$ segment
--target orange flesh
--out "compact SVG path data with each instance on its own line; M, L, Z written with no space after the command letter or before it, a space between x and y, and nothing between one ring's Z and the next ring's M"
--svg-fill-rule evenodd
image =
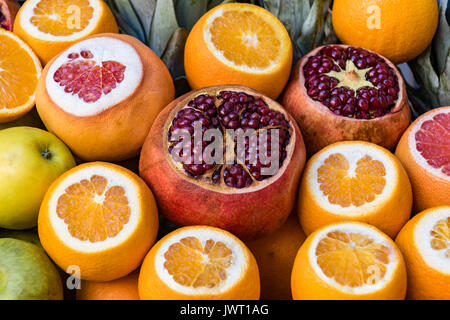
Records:
M34 9L34 15L29 21L34 25L42 32L58 36L67 36L83 30L89 23L93 16L94 9L89 6L89 0L83 0L57 1L51 0L41 0Z
M246 11L230 10L225 12L211 23L209 32L212 34L212 42L216 49L222 53L228 61L232 61L235 65L260 69L268 68L273 64L277 62L280 51L281 43L276 31L273 26L255 13L251 11Z
M57 205L57 213L59 218L63 219L68 226L68 230L72 236L80 240L94 242L104 241L108 238L114 237L123 229L124 225L128 223L131 212L125 192L124 188L120 186L107 187L108 182L106 178L94 174L89 180L84 179L66 188L65 193L59 197Z
M203 245L201 241L195 237L186 237L175 243L170 246L164 256L166 260L164 266L176 282L184 286L196 288L203 287L214 288L227 279L227 270L232 264L232 252L224 243L215 241L210 239Z
M376 195L381 194L385 186L386 182L385 178L386 172L385 168L382 162L373 159L369 156L365 156L358 161L354 174L349 173L350 165L347 159L340 153L330 155L325 161L323 165L318 170L318 182L324 195L327 196L330 203L339 205L343 207L348 207L352 205L357 207L375 200Z
M450 217L446 218L448 219L443 219L438 221L431 232L432 239L431 242L431 247L436 250L445 250L445 256L450 259Z
M35 91L38 79L37 80L36 67L34 61L24 49L14 40L7 36L0 36L0 110L4 108L8 109L12 109L26 104Z
M316 250L317 263L326 276L333 279L342 286L358 287L375 284L382 280L386 273L386 266L389 262L389 250L387 247L377 243L369 237L358 233L350 233L339 231L335 231L327 234L318 244Z

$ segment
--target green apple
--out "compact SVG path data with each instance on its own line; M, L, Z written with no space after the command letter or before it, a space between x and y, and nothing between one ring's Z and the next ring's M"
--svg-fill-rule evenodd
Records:
M0 300L61 300L63 297L63 289L61 279L57 270L44 251L34 244L21 240L9 238L2 238L0 242Z
M28 127L14 127L0 130L0 228L20 230L36 227L39 209L44 196L51 183L63 173L75 166L75 161L70 151L60 139L48 132L40 129Z

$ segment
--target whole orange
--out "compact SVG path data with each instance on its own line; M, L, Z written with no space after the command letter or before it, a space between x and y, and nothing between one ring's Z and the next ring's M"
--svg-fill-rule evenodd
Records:
M110 281L104 282L82 281L81 288L77 293L77 300L139 300L138 285L139 269L124 277Z
M285 224L275 232L265 237L252 241L246 242L246 244L255 256L260 271L261 287L261 299L270 300L288 300L292 298L291 289L291 273L295 258L298 251L305 239L305 235L295 214L291 214Z
M413 59L423 52L431 42L438 24L438 8L436 0L335 0L332 9L332 21L336 34L343 43L372 50L383 55L395 63L402 63Z

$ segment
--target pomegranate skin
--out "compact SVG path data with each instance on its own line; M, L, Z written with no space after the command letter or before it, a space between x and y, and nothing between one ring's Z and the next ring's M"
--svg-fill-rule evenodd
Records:
M405 83L400 73L393 63L383 57L388 65L395 70L399 83L399 90L397 102L391 112L381 117L369 120L349 118L344 116L339 116L335 114L323 104L310 98L306 91L303 69L309 57L314 55L324 47L318 47L302 58L297 64L294 69L290 80L280 100L282 104L286 109L296 120L300 128L304 138L308 156L309 157L323 148L336 142L360 140L374 143L384 147L390 150L394 150L400 138L411 122L411 112L407 96ZM346 45L338 45L346 49Z
M15 0L0 0L0 17L3 16L3 20L1 19L0 23L0 27L5 29L8 31L12 31L15 18L20 7L19 3Z
M205 188L189 181L182 172L176 172L169 162L167 152L164 148L164 128L169 117L180 102L193 93L191 92L177 99L171 103L159 114L152 127L142 149L139 167L140 174L154 193L157 200L159 210L171 221L180 225L208 225L218 227L231 232L240 238L246 240L256 239L267 235L275 231L282 226L294 207L299 180L305 163L306 155L305 147L301 133L293 118L288 114L286 115L292 125L295 136L295 144L291 158L286 158L287 164L283 173L274 181L263 188L248 192L236 189L236 193L223 193ZM239 90L269 99L261 94L249 88L241 86L220 86L226 89ZM205 88L196 92L204 92Z

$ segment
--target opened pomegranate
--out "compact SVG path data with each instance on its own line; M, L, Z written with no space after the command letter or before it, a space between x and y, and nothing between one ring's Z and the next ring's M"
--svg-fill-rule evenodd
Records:
M159 208L170 220L181 225L209 225L226 229L244 239L258 238L274 231L282 225L292 210L299 178L305 162L305 149L302 137L297 125L291 116L276 102L249 88L241 86L215 86L189 93L175 100L160 113L151 129L141 152L140 173L156 195ZM208 132L215 132L216 135L208 137ZM212 147L223 146L223 151ZM190 134L180 136L180 132Z
M0 0L0 27L9 31L12 31L14 20L19 9L19 5L17 1L15 0Z
M364 49L345 45L330 45L317 48L301 59L295 68L292 78L285 91L281 100L283 105L295 118L302 131L309 156L332 143L345 140L362 140L375 143L392 150L410 123L411 115L405 85L401 75L394 65L385 58L378 54Z

